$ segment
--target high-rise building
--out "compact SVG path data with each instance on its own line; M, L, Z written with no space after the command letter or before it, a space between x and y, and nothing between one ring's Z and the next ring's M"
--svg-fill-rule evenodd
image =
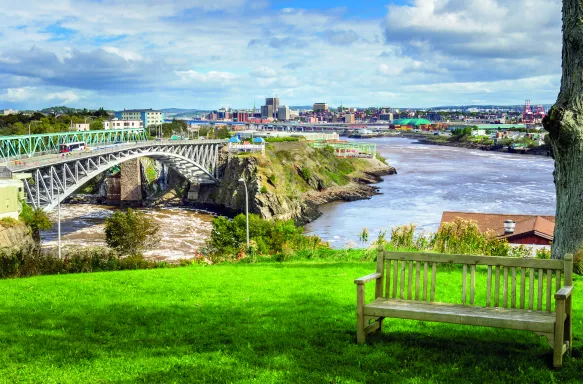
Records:
M355 122L355 118L354 114L346 114L344 117L344 122L347 124L354 124Z
M291 114L289 106L281 106L280 108L279 106L277 117L278 115L278 120L283 121L287 121L291 119Z
M266 98L265 106L261 106L261 117L264 118L278 118L277 113L278 115L279 103L280 103L279 98L275 97L276 98Z
M261 107L261 118L274 118L275 114L273 107L273 105L265 105Z
M315 112L320 111L326 111L329 109L327 103L314 103L313 107L313 111Z

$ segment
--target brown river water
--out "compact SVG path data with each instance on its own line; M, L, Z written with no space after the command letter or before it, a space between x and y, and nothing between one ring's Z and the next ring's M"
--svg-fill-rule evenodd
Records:
M319 236L336 248L353 247L358 245L358 234L365 228L369 229L371 242L380 231L388 231L395 226L411 223L417 224L419 229L428 232L437 230L443 210L500 213L515 213L552 215L555 211L555 195L552 177L553 165L552 159L545 157L509 154L440 146L416 144L414 140L399 138L381 138L361 141L377 144L377 149L397 170L399 174L387 177L378 186L382 194L368 200L333 203L321 207L322 217L306 226L306 233ZM185 208L144 209L161 227L162 241L154 248L146 252L146 256L163 259L191 258L196 250L201 248L210 234L213 214ZM113 208L94 205L62 205L63 246L94 245L104 245L104 219L113 212ZM55 226L42 234L44 247L56 247L57 231ZM56 210L52 215L56 220Z

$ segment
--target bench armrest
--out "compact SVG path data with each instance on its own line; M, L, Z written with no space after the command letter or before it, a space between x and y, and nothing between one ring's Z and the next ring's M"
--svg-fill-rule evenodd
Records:
M363 285L373 280L375 280L381 277L382 276L380 273L376 272L360 278L354 280L354 283L358 285Z
M571 296L573 288L573 286L565 286L555 293L555 299L558 300L565 300Z

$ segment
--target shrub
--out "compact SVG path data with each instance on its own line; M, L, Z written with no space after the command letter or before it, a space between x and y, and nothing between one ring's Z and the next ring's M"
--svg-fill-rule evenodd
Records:
M302 139L306 139L303 137L269 137L264 139L266 143L271 143L290 142L297 142L301 140Z
M306 167L302 167L300 170L301 177L307 182L312 178L312 172L310 168Z
M38 243L40 243L40 230L47 230L51 228L52 224L47 214L41 208L34 209L24 202L26 201L22 201L21 211L19 217L31 230L33 239Z
M475 222L457 218L454 222L442 224L432 241L433 249L441 253L468 254L477 254L493 256L508 256L510 251L510 247L506 239L500 239L493 233L482 233Z
M87 247L66 251L63 258L59 259L54 252L44 252L37 246L0 251L0 278L15 278L41 275L96 272L107 271L144 269L157 268L167 266L167 263L163 263L146 260L140 255L122 257L114 251L109 249L100 247L92 248Z
M222 217L218 217L213 220L211 235L207 243L206 252L214 263L229 260L239 259L251 253L255 255L267 255L288 254L293 251L327 248L327 244L322 243L321 239L316 236L304 236L302 227L296 227L292 220L283 221L279 220L271 221L265 220L254 214L249 214L249 235L252 246L250 250L246 250L246 218L244 214L240 214L232 220Z
M393 247L398 248L413 248L413 240L416 226L412 224L408 224L410 225L405 225L398 227L392 229L391 234L391 238L390 243Z
M145 249L157 243L159 240L158 234L159 228L155 223L142 212L129 209L125 212L119 211L115 212L112 216L106 219L105 226L106 243L110 247L114 249L123 255L138 255Z
M7 228L12 228L20 226L22 226L24 223L14 219L10 217L8 217L0 219L0 227Z
M264 185L263 185L260 190L260 192L264 194L268 192L268 190L266 186Z

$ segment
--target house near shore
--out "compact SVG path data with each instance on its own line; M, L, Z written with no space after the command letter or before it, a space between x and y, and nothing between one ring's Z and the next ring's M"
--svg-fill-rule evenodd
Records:
M504 214L472 213L466 212L445 211L442 215L441 224L454 222L456 218L476 222L480 231L484 232L491 231L495 233L498 237L507 239L509 243L515 244L538 245L550 245L554 237L555 216Z

